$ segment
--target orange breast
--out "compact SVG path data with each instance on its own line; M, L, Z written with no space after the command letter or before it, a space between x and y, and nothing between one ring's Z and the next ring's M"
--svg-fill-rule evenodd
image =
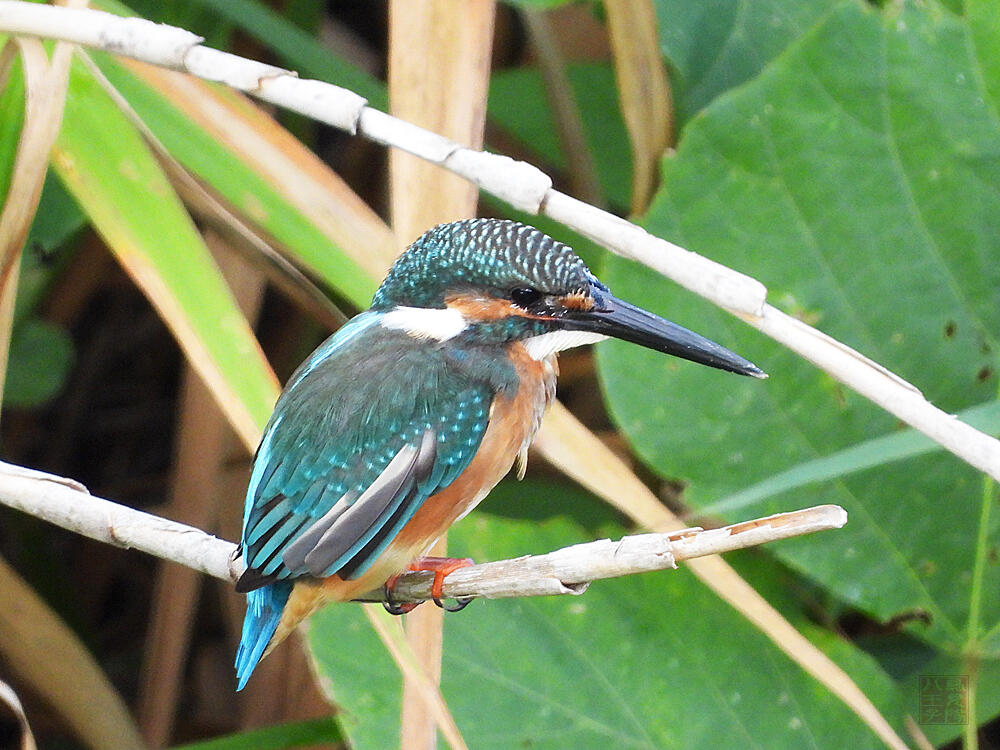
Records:
M491 407L490 420L479 450L465 471L451 484L426 500L411 520L403 527L394 545L412 552L414 557L419 556L453 523L474 508L508 472L518 454L529 445L540 425L545 409L554 397L557 369L554 357L541 361L533 360L517 342L508 349L520 380L520 387L512 397L497 396ZM412 561L412 557L403 564L402 570Z

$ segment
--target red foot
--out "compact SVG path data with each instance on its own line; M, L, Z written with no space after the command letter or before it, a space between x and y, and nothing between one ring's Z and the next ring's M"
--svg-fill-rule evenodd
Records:
M441 603L443 583L445 578L454 571L463 567L474 565L474 561L468 558L421 557L411 563L408 569L412 571L429 571L435 574L431 591L433 601L439 606L450 611L458 611L468 604L471 599L459 599L457 607L447 607ZM387 599L384 605L388 612L396 615L408 613L417 607L422 602L396 603L391 601L391 593L400 575L394 575L386 581L385 588Z
M457 569L474 565L474 561L470 558L424 557L420 557L409 566L410 571L427 571L435 573L431 591L433 598L438 600L442 599L442 590L444 579Z

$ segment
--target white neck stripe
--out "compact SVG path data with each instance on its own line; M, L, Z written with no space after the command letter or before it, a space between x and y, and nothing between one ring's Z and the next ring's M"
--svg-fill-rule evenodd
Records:
M575 347L598 342L609 338L602 334L586 331L556 330L529 338L522 342L529 355L535 360L540 361L560 351Z
M467 327L467 321L459 310L452 308L421 308L398 306L383 315L380 320L380 324L387 329L404 331L411 336L420 339L431 339L441 342L447 341L463 332Z

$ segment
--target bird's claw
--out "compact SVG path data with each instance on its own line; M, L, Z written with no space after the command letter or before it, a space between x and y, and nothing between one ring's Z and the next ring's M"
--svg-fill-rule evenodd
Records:
M427 571L435 573L431 589L431 598L438 607L447 612L454 612L461 611L471 602L474 597L457 598L454 605L447 605L443 603L443 582L446 576L460 568L475 564L471 558L465 558L420 557L408 567L410 571ZM393 615L401 615L413 611L421 602L396 603L392 598L392 592L399 575L389 578L384 587L385 599L382 603L386 611Z
M387 595L387 599L382 602L384 609L391 615L398 616L409 613L418 606L422 602L396 603L388 600L388 593Z
M398 616L409 613L423 602L396 602L393 598L392 593L399 576L395 575L386 581L383 587L384 597L382 604L385 610L391 615Z
M446 605L441 599L436 597L432 597L432 600L438 607L447 612L458 612L465 608L475 597L467 597L455 598L455 605Z

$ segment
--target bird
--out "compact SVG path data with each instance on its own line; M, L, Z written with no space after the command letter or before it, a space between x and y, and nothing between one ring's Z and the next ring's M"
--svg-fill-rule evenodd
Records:
M556 389L557 352L612 337L726 371L761 378L767 375L753 363L700 335L613 296L570 247L525 224L501 219L471 219L438 225L422 235L399 256L376 293L369 309L356 316L319 346L290 377L267 424L253 462L238 549L246 566L235 587L247 596L247 609L236 659L237 689L242 690L261 658L319 607L376 590L409 567L435 570L434 597L440 597L442 577L465 561L422 564L420 558L449 526L472 510L519 461L521 476L529 447Z

